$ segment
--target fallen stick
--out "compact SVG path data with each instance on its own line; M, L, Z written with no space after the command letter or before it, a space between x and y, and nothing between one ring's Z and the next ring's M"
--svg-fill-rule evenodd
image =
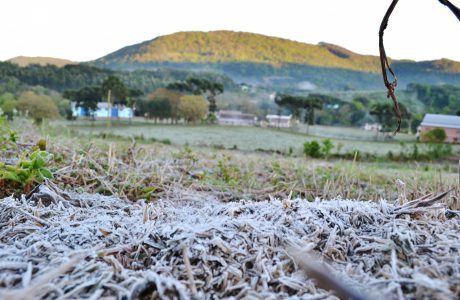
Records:
M326 290L331 290L341 299L358 300L362 300L367 299L362 295L361 295L340 281L338 278L334 277L324 264L316 263L314 257L306 253L299 248L294 246L288 246L286 250L288 254L294 261L299 268L300 268L309 276L315 280L318 286Z

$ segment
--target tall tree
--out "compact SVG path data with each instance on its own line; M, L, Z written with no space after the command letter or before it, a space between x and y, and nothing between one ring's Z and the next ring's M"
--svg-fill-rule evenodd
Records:
M31 91L27 91L22 93L19 97L16 107L24 114L32 118L36 124L40 124L45 118L52 119L57 118L59 115L58 109L52 98L46 95L39 95Z
M90 86L76 91L74 90L68 90L63 93L63 97L75 102L76 102L76 107L81 107L85 109L90 115L97 109L97 105L100 101L102 97L102 91L100 87Z
M209 113L215 113L217 110L216 100L216 96L224 92L224 87L222 83L215 82L204 79L194 77L190 77L184 82L176 82L168 85L167 87L168 89L178 91L182 93L190 93L196 95L205 95L209 103Z
M374 103L371 107L370 114L375 116L377 120L382 126L382 131L390 131L392 127L398 122L397 117L394 113L394 106L389 103ZM411 115L406 106L399 102L399 107L402 118L403 117L407 120L403 123L404 127L410 127L410 121Z
M194 123L198 121L203 119L206 115L208 107L207 106L206 100L204 100L202 96L192 95L181 96L180 101L179 108L181 115L187 123L193 122Z
M304 106L307 110L307 117L305 121L310 125L314 125L315 121L315 111L316 109L321 110L323 106L323 102L325 98L323 95L315 94L310 94L304 101Z
M307 96L298 96L283 94L276 94L275 101L278 105L286 107L291 110L296 117L300 117L301 112L305 111L304 121L310 125L313 125L315 120L315 109L322 109L323 103L327 97L323 95L317 94L311 94Z
M171 118L171 121L177 123L177 122L180 118L179 105L181 96L182 96L179 92L162 88L157 89L148 95L147 100L143 100L146 101L156 101L163 100L168 102L169 104L170 110L168 113L168 118Z
M128 89L122 81L116 76L111 75L103 82L101 87L104 98L108 94L109 89L110 90L111 94L111 103L116 104L122 104L126 105L127 103L127 99L129 95L129 91Z

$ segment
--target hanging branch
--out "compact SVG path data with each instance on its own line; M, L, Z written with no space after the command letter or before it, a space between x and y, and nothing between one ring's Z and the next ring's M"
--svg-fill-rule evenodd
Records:
M387 97L391 97L393 101L394 106L394 110L397 118L397 127L394 133L395 134L400 131L401 123L401 114L398 101L394 93L397 85L397 79L394 73L389 64L386 54L384 46L383 39L384 32L388 25L388 20L394 9L399 0L393 0L384 17L381 23L379 31L379 44L380 60L382 71L383 80L386 87L388 91ZM388 81L387 70L392 74L393 80L391 83Z
M388 91L387 97L391 97L394 105L394 109L397 119L397 127L394 133L395 134L400 131L401 123L401 114L399 104L394 92L397 85L397 79L394 73L389 64L386 54L384 46L383 39L384 32L388 25L389 18L393 11L399 0L393 0L386 13L381 23L379 31L379 44L380 60L382 71L383 80L386 87ZM460 22L460 8L454 5L448 0L437 0L442 4L448 7L452 12L458 19ZM394 80L391 83L389 82L387 72L390 72Z
M458 19L460 22L460 8L457 7L450 2L451 1L445 0L439 0L439 2L448 7Z

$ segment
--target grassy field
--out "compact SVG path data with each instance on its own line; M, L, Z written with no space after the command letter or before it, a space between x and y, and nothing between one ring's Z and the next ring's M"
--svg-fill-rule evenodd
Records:
M386 134L382 133L377 133L369 131L366 131L360 128L354 127L345 127L323 126L322 125L308 126L304 124L300 124L296 129L299 133L302 133L317 137L328 138L342 140L362 141L367 142L398 142L416 142L415 136L403 133L399 133L396 135L389 133Z
M291 192L294 197L330 199L337 197L364 200L386 199L394 201L403 193L409 201L430 193L438 193L458 186L458 165L445 162L393 162L386 159L371 161L359 161L336 159L312 159L300 154L302 143L310 138L302 134L260 128L204 126L191 127L141 124L114 126L110 131L118 136L108 135L104 122L90 126L79 123L67 128L64 122L49 127L43 127L41 134L47 137L50 150L57 159L52 168L56 171L56 181L68 188L119 196L133 200L141 198L154 199L174 197L170 194L176 189L203 191L225 201L244 199L265 200L270 197L287 197ZM342 141L351 148L355 145L363 145L372 149L400 147L398 143ZM249 151L262 146L268 149L278 146L283 152L267 152ZM289 145L290 140L298 153L290 155L285 151ZM455 206L458 201L458 194L453 193L448 201ZM403 191L395 183L398 179L405 183ZM145 138L134 140L129 137L144 134ZM224 144L226 148L208 146ZM166 143L163 139L170 139L172 143ZM35 138L41 133L33 133ZM146 137L156 137L155 141ZM235 144L238 149L232 149Z
M381 155L386 155L390 151L395 154L409 149L414 141L414 137L407 135L397 135L393 141L374 141L375 134L356 128L343 128L319 126L313 126L309 128L310 135L300 132L254 127L217 126L158 125L143 123L115 123L109 130L104 121L98 121L93 124L79 121L68 123L59 123L58 126L67 128L67 135L80 134L86 136L99 136L103 134L108 134L125 137L139 137L148 140L168 141L176 145L184 145L232 149L237 149L245 151L252 151L259 150L288 152L291 147L294 155L301 155L305 141L320 140L327 137L332 139L335 146L333 153L352 153L356 150L366 153ZM453 146L453 151L456 155L460 150L460 146Z

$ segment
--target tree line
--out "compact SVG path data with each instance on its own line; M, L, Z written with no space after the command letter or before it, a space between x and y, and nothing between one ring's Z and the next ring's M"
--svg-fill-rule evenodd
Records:
M393 105L387 102L377 102L365 97L356 97L350 102L346 102L338 98L327 95L314 93L304 96L278 93L275 98L275 102L289 113L295 118L302 121L307 124L312 125L318 124L327 125L336 125L363 126L365 121L371 122L376 121L382 125L384 131L390 131L397 121L394 114ZM403 128L407 131L414 132L419 123L413 121L413 116L404 104L400 104L400 109L404 119Z
M195 77L221 83L227 89L236 89L239 87L228 77L222 74L202 72L198 73L184 70L164 69L166 68L155 70L117 71L96 67L89 64L77 64L60 67L49 65L41 66L43 65L33 64L23 67L10 62L0 62L0 81L4 81L14 78L25 84L32 86L41 86L61 92L68 90L77 90L89 86L98 86L110 76L115 76L121 79L129 88L139 90L146 94L156 89L177 81L184 81L190 77Z
M216 120L217 105L216 100L216 96L224 92L224 85L220 83L194 77L190 77L183 81L178 81L170 84L163 88L158 89L148 95L148 97L139 103L139 110L145 117L154 119L154 121L168 119L173 123L177 123L179 119L184 119L187 123L192 122L196 122L205 118L205 116L208 123L214 123ZM207 102L203 99L206 98Z

